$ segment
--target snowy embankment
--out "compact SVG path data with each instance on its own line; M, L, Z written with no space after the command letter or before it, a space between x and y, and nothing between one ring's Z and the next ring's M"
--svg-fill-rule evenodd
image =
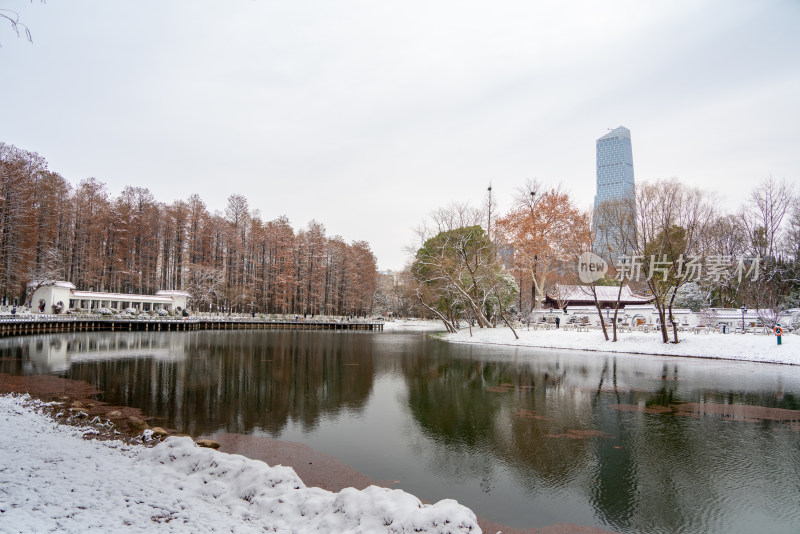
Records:
M384 322L384 331L400 331L431 330L441 330L444 328L441 321L414 319L393 319Z
M349 487L337 493L305 486L293 469L199 447L189 437L171 437L154 447L84 439L93 429L60 425L36 409L43 404L26 396L0 395L0 420L4 421L0 439L0 532L84 532L91 529L99 531L220 532L266 532L297 533L316 532L455 533L480 532L474 513L450 499L428 506L404 491L371 486L361 491Z
M517 329L518 341L508 327L499 327L494 329L473 328L471 336L468 328L463 328L457 333L444 335L443 339L453 342L462 343L487 344L557 349L706 358L710 358L800 365L800 336L793 334L783 335L782 344L778 346L775 335L735 334L695 334L688 332L679 332L679 344L662 344L660 332L628 332L618 334L618 342L606 341L600 329L586 332L560 330L528 330L524 327Z

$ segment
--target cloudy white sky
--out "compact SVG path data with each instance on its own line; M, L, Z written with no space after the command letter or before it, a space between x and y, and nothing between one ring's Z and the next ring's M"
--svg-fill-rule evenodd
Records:
M33 34L33 44L19 37L0 19L0 140L39 153L73 185L90 176L102 180L114 196L127 185L148 187L158 200L169 203L197 192L211 210L224 209L229 194L244 194L265 220L286 215L297 229L315 219L325 224L329 235L370 242L381 268L400 269L405 262L404 246L415 244L413 229L434 209L455 201L481 202L490 181L501 210L507 209L514 191L532 177L546 183L561 183L583 208L591 206L595 185L595 140L620 124L631 129L636 181L670 177L717 192L731 210L743 201L752 185L769 175L800 183L800 2L795 0L641 1L360 1L254 0L198 1L0 0L0 8L17 12Z

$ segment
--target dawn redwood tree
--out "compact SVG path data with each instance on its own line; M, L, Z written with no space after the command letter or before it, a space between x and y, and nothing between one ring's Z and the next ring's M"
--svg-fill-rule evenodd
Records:
M347 298L352 304L355 314L361 316L366 316L372 312L373 298L377 288L377 261L367 241L355 241L347 247L346 277L347 281Z
M266 230L265 224L261 219L260 213L256 210L251 215L251 222L250 237L248 241L248 245L247 256L252 279L252 303L253 311L262 311L266 310L266 304L267 281L266 270L267 264L266 257L267 253Z
M164 208L161 240L163 244L161 277L160 288L165 289L184 289L184 270L186 251L188 216L188 207L186 202L178 200L171 205Z
M189 197L186 202L187 216L187 262L190 269L197 265L204 265L209 261L210 255L210 242L206 230L208 226L209 214L205 205L198 195L194 194Z
M115 203L116 224L120 226L116 237L123 248L118 250L115 243L109 239L107 248L112 251L107 256L108 264L112 261L122 262L122 280L126 292L151 293L159 288L158 263L161 243L160 239L161 207L149 190L145 188L127 186Z
M285 216L264 223L258 210L250 211L245 196L231 195L224 213L210 213L198 194L168 205L158 202L147 188L126 187L118 197L110 197L104 183L94 178L83 179L75 190L58 174L49 171L43 157L0 142L0 296L7 300L25 296L26 286L54 279L69 280L82 289L152 294L159 289L185 289L193 295L193 303L201 310L217 309L277 313L332 313L365 315L370 312L376 285L376 261L366 242L346 244L339 238L326 238L324 226L314 220L297 235Z
M54 280L63 279L64 263L61 259L61 252L64 248L63 240L65 236L60 230L69 212L69 199L71 187L63 177L56 173L46 171L37 174L34 178L34 188L36 192L34 196L32 208L35 219L35 231L36 239L34 265L28 277L32 280Z
M327 240L325 263L326 267L325 280L325 292L323 306L324 312L328 314L346 314L352 312L352 309L348 310L348 281L347 277L349 265L352 259L348 246L340 236L335 236Z
M24 275L33 268L35 260L35 248L37 241L35 219L32 208L35 196L34 187L36 176L46 170L46 162L37 154L20 150L8 145L0 145L0 202L0 292L5 299L12 300L24 292L25 284Z
M241 195L232 195L228 197L228 202L225 212L225 235L226 247L224 251L226 276L229 293L229 305L240 311L249 307L253 301L253 284L250 276L248 252L249 239L251 231L251 219L247 199Z
M230 246L229 240L230 234L228 223L219 212L216 212L209 217L206 229L209 234L210 249L209 266L218 272L222 274L224 281L223 285L224 291L220 299L217 303L217 307L221 308L225 311L230 312L230 301L235 297L230 282L230 275L228 271L228 263L227 259Z
M196 194L190 196L186 201L188 213L187 217L186 270L186 278L185 287L193 296L194 301L202 311L209 311L223 302L225 293L224 286L224 274L221 268L214 264L215 238L215 229L213 224L214 218L208 211L204 202ZM196 291L199 297L194 297Z
M296 245L296 236L287 218L283 216L268 222L266 226L266 243L267 253L265 270L267 293L268 312L285 314L293 312L292 304L298 280L295 276L294 262Z
M99 290L106 289L103 285L103 274L105 270L106 254L106 247L109 238L108 231L113 223L110 218L111 208L105 184L94 178L87 178L79 184L74 200L73 232L72 237L74 244L72 248L71 269L69 280L78 287Z
M296 254L296 269L298 281L296 301L298 305L296 309L297 313L314 315L321 312L321 306L324 294L325 258L325 228L322 224L312 220L307 227L298 234Z

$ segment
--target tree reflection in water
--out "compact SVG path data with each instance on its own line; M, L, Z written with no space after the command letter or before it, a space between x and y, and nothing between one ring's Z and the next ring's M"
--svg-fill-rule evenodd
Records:
M371 391L374 372L371 355L371 344L360 344L357 351L358 336L342 336L335 333L283 331L266 336L254 331L209 331L203 332L160 334L132 333L100 335L110 349L120 347L113 358L87 359L80 348L90 346L78 334L71 341L71 363L66 377L87 381L104 391L105 402L140 407L144 413L167 422L181 432L196 435L218 432L250 433L257 429L277 436L291 419L310 431L325 417L334 416L344 410L361 410Z
M759 488L773 477L786 481L800 464L792 457L789 469L772 460L754 462L767 442L782 452L774 455L781 458L800 441L791 424L800 418L794 396L767 388L731 393L718 378L683 385L678 363L672 362L618 367L618 356L594 356L577 359L550 357L507 360L482 357L480 349L461 350L462 358L454 359L451 353L408 359L403 368L409 388L408 406L426 440L414 449L430 469L458 484L467 484L471 477L486 494L513 477L532 503L542 496L582 491L601 525L617 530L637 532L713 531L737 530L743 519L734 501L759 509L759 522L768 518L777 526L800 520L800 514L772 504L791 500L791 489L772 484L756 497L745 489L748 481L759 480ZM731 403L778 407L762 412L757 409L711 408ZM700 415L721 413L728 419L700 420ZM740 429L730 421L760 422ZM702 398L705 411L692 400ZM616 407L642 407L636 411ZM762 426L774 420L772 429Z
M454 346L417 335L274 331L218 331L181 333L105 333L57 335L0 340L0 372L15 374L49 373L84 380L105 392L105 401L138 407L159 423L193 435L233 432L309 438L320 451L347 449L348 463L379 480L403 479L403 487L431 501L454 496L485 517L512 525L536 527L565 520L625 532L745 532L754 529L780 531L800 522L796 491L800 460L800 370L791 367L646 357L559 353L524 349Z
M575 431L593 430L595 426L591 403L575 402L589 395L584 388L567 380L569 372L575 372L556 361L537 365L464 359L454 360L445 355L438 357L422 356L406 360L403 368L409 388L409 407L415 419L434 447L423 452L431 469L458 480L463 456L481 454L491 458L480 469L491 471L500 466L509 467L529 490L536 492L546 488L561 488L575 478L592 460L590 442Z

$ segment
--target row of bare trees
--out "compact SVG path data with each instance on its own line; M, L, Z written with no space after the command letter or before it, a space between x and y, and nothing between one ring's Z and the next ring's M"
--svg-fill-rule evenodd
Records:
M577 207L570 195L559 187L545 187L531 180L516 192L510 211L496 218L490 191L482 211L455 205L432 213L432 226L423 226L411 273L418 286L415 291L423 305L452 329L456 318L468 318L480 326L488 325L477 296L481 287L484 302L494 295L495 309L500 312L507 308L523 317L541 306L546 294L558 301L559 286L581 284L576 268L578 255L593 250L608 260L608 274L587 286L585 294L599 306L596 285L617 285L617 308L623 287L628 286L636 293L651 295L660 316L663 342L678 342L678 332L673 313L674 307L747 307L771 314L773 323L777 310L800 306L800 200L791 184L769 177L754 187L746 203L735 213L723 213L715 195L673 179L648 182L638 185L633 198L602 204L594 215ZM504 285L498 274L500 267L513 278L515 300L511 302L491 293ZM599 318L608 339L602 311Z
M367 242L345 243L341 237L328 237L324 226L316 221L296 232L284 216L265 222L243 195L230 195L225 211L212 213L197 195L168 204L158 202L147 188L126 187L117 198L110 196L103 183L93 178L84 179L75 189L61 176L47 169L47 162L39 155L0 142L0 299L23 301L28 284L44 280L71 280L80 289L143 294L163 289L188 290L194 307L200 311L229 311L265 313L364 315L371 311L376 284L376 260Z
M642 286L652 295L659 315L663 341L678 342L677 322L673 315L673 307L690 307L696 310L709 307L744 307L757 310L760 318L766 325L774 325L781 310L800 306L800 257L798 243L800 235L800 200L792 185L770 176L755 186L744 204L734 214L721 211L714 193L688 186L674 179L651 182L637 186L634 199L605 203L595 215L595 231L604 245L597 252L617 263L611 267L617 285L635 284L641 274ZM627 265L619 260L627 257Z

